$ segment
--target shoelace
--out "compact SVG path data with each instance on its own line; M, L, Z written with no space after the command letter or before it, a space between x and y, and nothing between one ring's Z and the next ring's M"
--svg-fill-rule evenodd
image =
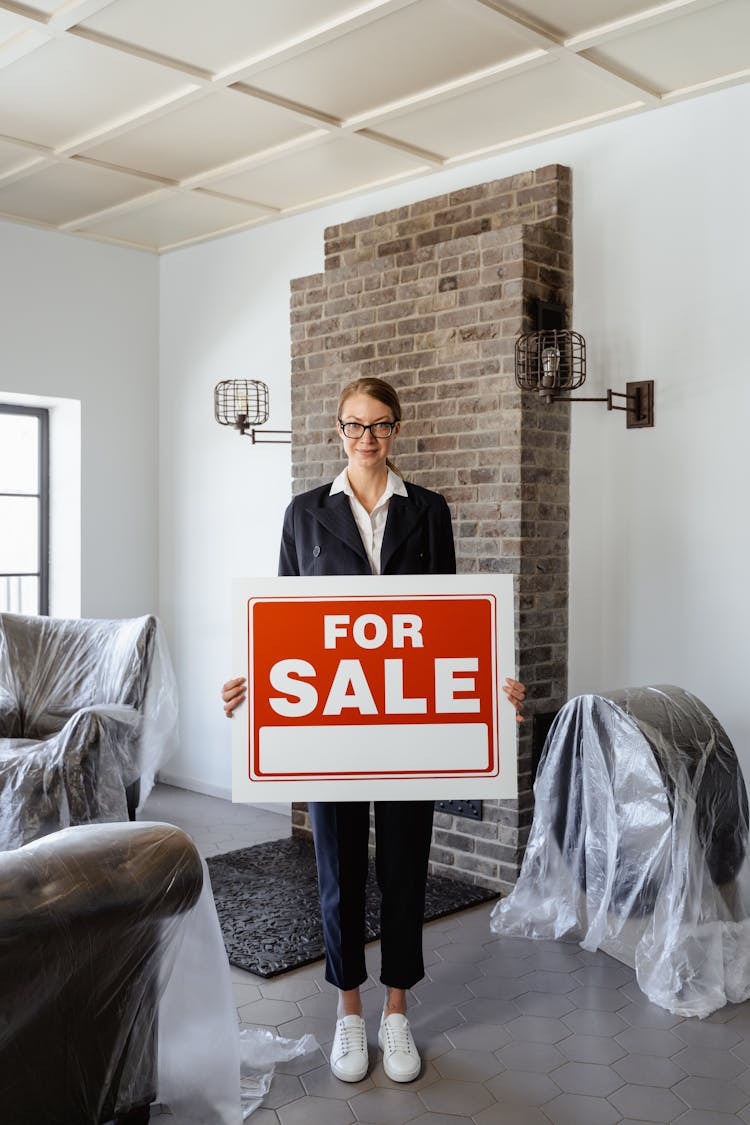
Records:
M341 1049L341 1054L345 1055L350 1052L364 1052L366 1048L366 1033L363 1023L358 1023L357 1025L345 1024L342 1019L337 1026L337 1039Z
M409 1054L411 1053L412 1039L408 1023L399 1024L395 1026L387 1020L383 1020L383 1024L386 1036L387 1049L389 1054L399 1051Z

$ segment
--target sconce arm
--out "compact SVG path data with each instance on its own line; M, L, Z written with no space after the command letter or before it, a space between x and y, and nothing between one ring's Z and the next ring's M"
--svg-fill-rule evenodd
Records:
M257 430L248 423L246 414L239 414L235 423L234 427L241 436L249 436L253 445L260 444L291 444L291 430L271 429ZM272 437L265 437L270 434L276 435L280 434L289 436L280 438Z
M630 403L634 404L635 408L639 409L639 394L629 394L625 392L618 392L608 389L606 398L608 410L630 411L631 405L623 406L616 406L613 402L613 397L620 397L626 399Z
M543 389L540 393L549 401L562 402L604 402L609 403L609 391L607 396L601 397L566 396L550 395L546 395ZM613 408L615 409L626 409L624 408ZM608 410L612 408L608 406Z
M626 392L618 392L608 389L605 396L601 397L560 396L545 393L544 389L540 387L540 392L547 402L555 401L566 402L606 402L608 410L616 410L626 412L627 416L626 422L627 428L645 428L654 426L654 380L633 381L626 384ZM619 406L613 403L613 397L619 397L627 400L627 405Z
M291 430L278 430L274 429L264 430L259 430L251 429L248 436L251 436L253 445L258 444L291 444ZM269 438L265 436L269 434L283 434L288 436L281 438Z

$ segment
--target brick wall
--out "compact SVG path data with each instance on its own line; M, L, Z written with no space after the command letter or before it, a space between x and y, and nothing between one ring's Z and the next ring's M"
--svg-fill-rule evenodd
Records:
M523 223L533 223L557 216L570 218L571 199L569 170L556 165L550 166L468 188L328 228L325 232L326 271L396 254L411 252L420 248Z
M327 229L325 272L292 281L292 474L295 493L332 479L345 464L334 425L339 389L360 375L380 375L396 385L405 411L393 457L408 480L443 492L452 510L459 572L508 572L516 575L516 616L518 675L529 686L529 712L555 710L565 700L567 679L568 497L569 412L561 403L550 408L533 398L522 398L513 377L515 335L528 326L532 298L560 301L570 307L572 295L572 255L569 168L551 166ZM506 890L515 882L532 818L531 722L521 728L518 802L485 802L483 822L437 812L431 860L433 869ZM306 810L301 806L293 808L294 831L308 831Z

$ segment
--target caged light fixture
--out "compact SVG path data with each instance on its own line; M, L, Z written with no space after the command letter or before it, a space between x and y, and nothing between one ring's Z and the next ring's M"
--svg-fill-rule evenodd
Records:
M241 435L250 436L253 444L288 444L291 440L291 430L259 430L255 428L266 424L269 416L269 388L263 381L239 379L219 382L214 389L214 413L216 421L220 424L235 427ZM283 437L270 437L266 435L287 435Z
M626 411L626 428L645 428L654 426L654 380L633 381L626 383L626 392L618 392L608 389L604 397L571 396L563 393L581 387L586 378L586 346L584 337L579 333L562 327L565 311L563 307L539 300L536 304L537 320L537 331L519 334L515 347L515 382L521 389L535 391L547 405L557 401L582 402L606 402L608 410ZM624 405L615 405L615 398L626 400Z

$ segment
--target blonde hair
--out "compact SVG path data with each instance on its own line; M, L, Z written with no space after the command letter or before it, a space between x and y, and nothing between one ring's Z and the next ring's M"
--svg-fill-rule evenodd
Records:
M392 412L394 421L399 422L402 416L401 404L397 393L394 387L385 381L376 377L364 377L353 381L343 388L339 397L337 417L340 418L346 401L355 394L363 394L373 398L385 405Z
M374 377L362 377L351 382L342 389L339 398L337 412L337 419L341 417L346 401L351 397L358 394L366 395L373 398L388 408L392 415L395 422L400 422L402 417L401 404L397 392L393 386L384 380ZM387 458L386 465L399 476L404 476L391 460Z

